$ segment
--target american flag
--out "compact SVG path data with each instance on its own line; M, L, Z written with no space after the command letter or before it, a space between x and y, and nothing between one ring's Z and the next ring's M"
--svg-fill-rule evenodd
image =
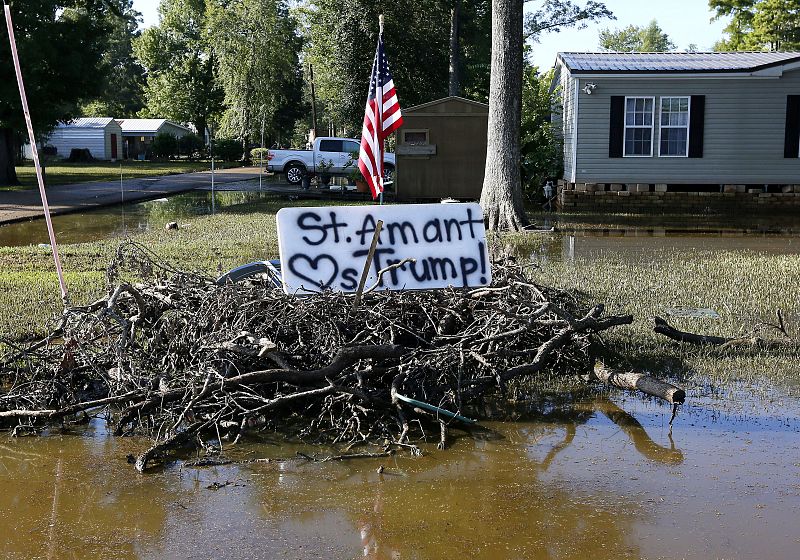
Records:
M383 169L384 139L402 125L402 117L399 103L393 81L385 54L381 29L372 70L369 93L366 105L362 133L358 166L362 174L369 185L374 199L384 192L383 175Z

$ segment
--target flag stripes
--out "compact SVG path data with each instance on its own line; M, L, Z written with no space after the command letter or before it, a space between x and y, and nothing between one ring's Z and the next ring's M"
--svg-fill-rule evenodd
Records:
M358 166L372 193L374 199L384 192L383 178L384 172L384 139L402 125L402 115L393 80L390 73L383 46L383 39L381 30L372 69L369 93L365 108L365 115L363 123Z

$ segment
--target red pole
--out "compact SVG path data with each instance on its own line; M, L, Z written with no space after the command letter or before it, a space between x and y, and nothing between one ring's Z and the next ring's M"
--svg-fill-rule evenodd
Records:
M15 70L24 114L26 122L32 154L36 172L37 180L41 197L52 251L58 277L63 304L68 307L68 294L64 278L48 204L40 162L24 85L12 23L10 7L4 3L4 8L12 55Z

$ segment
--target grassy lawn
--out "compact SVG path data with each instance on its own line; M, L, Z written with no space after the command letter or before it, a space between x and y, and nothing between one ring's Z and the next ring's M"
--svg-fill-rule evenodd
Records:
M82 163L55 162L46 166L46 185L56 185L97 181L119 180L120 176L120 168L124 179L185 173L210 170L210 161L183 161L155 162L126 160L121 162L104 162ZM33 164L29 162L23 166L15 168L21 185L13 186L6 186L0 185L0 190L17 190L34 188L38 185ZM239 162L215 162L215 166L220 169L240 166Z
M796 393L800 392L800 353L796 351L721 350L679 344L652 332L652 316L664 316L666 306L713 307L721 316L721 320L666 318L677 328L694 332L732 337L744 335L760 323L775 322L775 310L782 309L789 331L796 337L800 331L800 255L780 255L741 251L659 251L644 255L594 258L567 262L551 260L534 272L537 282L580 292L587 303L604 302L609 313L634 314L635 324L610 331L604 338L607 352L613 353L614 365L650 371L656 375L673 377L690 387L697 381L702 391L759 384L765 377ZM275 214L284 205L319 205L319 201L293 202L272 198L260 202L241 204L216 215L193 218L187 227L174 231L152 230L134 238L178 268L200 270L213 275L244 263L278 256ZM32 247L0 247L0 335L18 337L44 333L48 321L60 310L57 285L49 250ZM73 302L81 305L103 294L105 289L104 270L120 241L115 240L62 246L62 255ZM530 254L529 236L508 236L501 240L521 255ZM777 331L766 328L759 333L765 338L777 338Z
M653 316L661 316L679 330L728 337L750 337L756 335L765 339L778 339L784 335L766 324L777 324L776 311L781 310L790 335L797 341L800 337L800 256L741 250L724 251L667 249L659 247L653 251L636 253L610 252L572 260L548 259L533 274L539 283L579 292L586 303L605 303L607 313L634 315L635 323L607 332L604 337L605 350L611 352L614 366L652 372L657 377L668 376L688 385L699 383L704 391L733 391L742 387L764 387L765 378L796 395L800 395L800 346L780 351L764 351L756 349L721 349L714 347L701 347L678 343L653 332ZM719 319L677 318L666 315L666 309L675 307L712 308L720 315ZM530 236L509 236L504 242L514 253L524 256L536 251ZM583 216L560 216L560 226L591 229L592 224L583 222ZM618 220L605 218L602 222L621 226Z
M176 268L201 271L214 275L245 263L278 255L275 214L282 206L303 204L317 207L320 201L291 202L274 197L258 202L229 207L225 212L192 219L187 227L174 231L165 231L158 228L134 237ZM0 336L16 337L43 333L49 320L60 310L59 290L49 249L29 247L0 247ZM105 288L105 270L120 242L113 240L59 246L71 299L73 304L84 304L102 295Z

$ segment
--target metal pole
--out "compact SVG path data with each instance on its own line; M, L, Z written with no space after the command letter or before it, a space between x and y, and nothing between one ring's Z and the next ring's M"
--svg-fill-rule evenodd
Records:
M381 86L377 91L379 98L376 103L376 108L378 112L378 117L376 120L379 124L377 133L379 140L379 154L376 162L378 174L377 180L380 187L379 205L383 205L384 182L383 184L384 166L383 156L384 152L383 125L383 90ZM384 29L384 17L382 13L379 16L379 41L382 41L382 37ZM378 78L377 78L379 86L382 80L381 75L381 65L379 62L377 65Z
M316 138L317 134L317 121L316 104L315 87L314 80L313 65L309 64L310 83L312 102L312 127L314 138Z
M264 171L264 164L263 160L264 156L264 134L265 120L263 108L262 109L262 118L261 137L260 148L261 146L260 157L260 165L259 186L259 190L262 190L262 179Z
M211 183L212 205L212 214L216 213L215 212L215 163L213 149L213 127L209 127L210 135L209 139L209 143L211 158Z
M41 198L52 252L57 273L63 303L66 308L69 304L67 288L65 282L48 203L45 189L44 180L41 167L31 118L17 50L11 15L10 7L4 3L4 9L11 50L24 116L26 122L37 178Z

